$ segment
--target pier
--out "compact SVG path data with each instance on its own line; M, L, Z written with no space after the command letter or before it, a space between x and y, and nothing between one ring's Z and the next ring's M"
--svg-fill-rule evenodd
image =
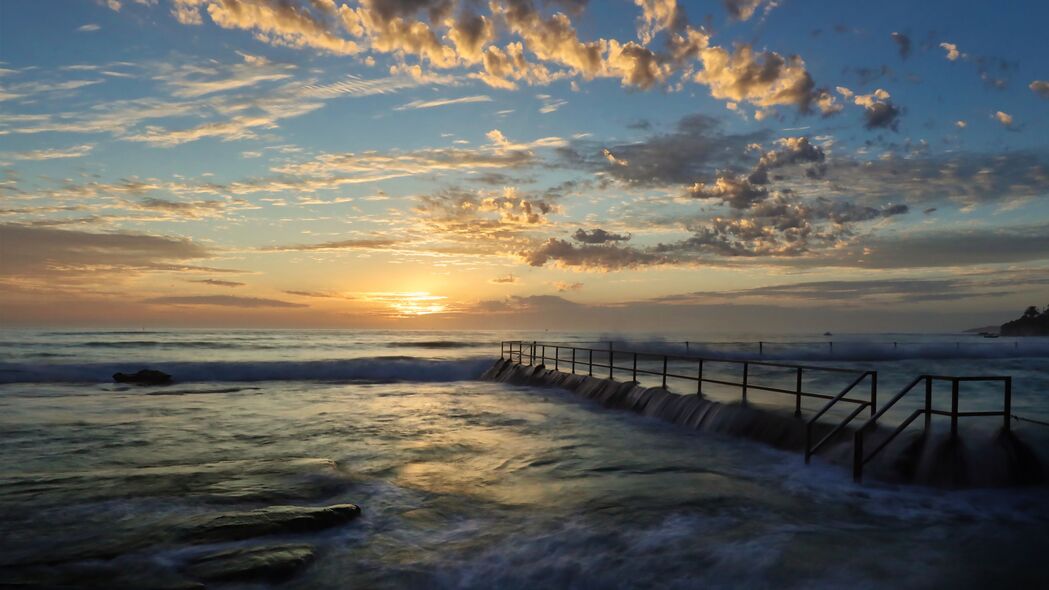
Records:
M688 394L704 398L704 384L738 390L738 404L748 406L748 392L764 392L792 397L794 419L803 422L804 432L803 452L806 463L829 444L852 433L852 473L855 481L862 481L864 468L919 418L924 418L922 435L928 436L934 415L949 418L949 440L957 441L959 418L998 417L1006 434L1011 431L1012 377L999 375L965 376L923 374L918 376L879 407L877 370L870 370L746 359L716 358L648 351L616 349L613 343L601 348L580 347L573 343L513 340L501 342L500 359L517 366L542 368L559 373L616 381L616 377L630 376L628 383L639 384L639 377L658 377L660 389L668 391L668 381L692 384ZM995 384L1001 388L1001 411L962 411L963 385L976 382ZM887 413L903 399L917 392L925 394L921 404L896 426L878 428ZM937 382L950 385L950 404L945 408L934 404L934 386ZM847 383L838 389L818 390L829 386L824 376L832 374ZM819 400L818 409L804 409L802 400ZM866 410L869 418L857 427L849 427ZM844 418L828 422L832 410L845 412ZM864 446L876 432L869 451Z

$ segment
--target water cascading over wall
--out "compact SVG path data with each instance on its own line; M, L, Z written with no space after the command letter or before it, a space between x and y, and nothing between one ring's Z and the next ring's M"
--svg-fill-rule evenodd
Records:
M609 408L630 411L691 429L754 440L785 450L805 452L806 421L784 411L739 403L720 403L695 394L681 395L660 387L644 387L634 382L623 382L550 370L542 366L521 365L510 360L499 360L480 377L485 380L521 385L562 388ZM998 432L988 440L978 440L978 435L967 442L941 433L934 433L926 437L919 431L890 444L886 451L868 466L871 479L948 487L980 487L1036 484L1048 481L1043 464L1032 449L1010 433ZM852 429L846 428L819 456L824 460L844 466L852 465ZM875 448L888 434L888 429L876 428L867 433L869 448ZM819 440L832 430L833 424L816 423L813 432L814 440Z

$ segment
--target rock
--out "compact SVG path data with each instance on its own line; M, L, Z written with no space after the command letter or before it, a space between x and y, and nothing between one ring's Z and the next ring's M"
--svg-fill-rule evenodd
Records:
M162 385L170 383L172 379L171 375L158 370L148 369L143 369L135 373L126 373L118 372L113 375L114 381L120 383L129 383L147 385Z
M291 576L311 562L315 556L313 546L298 544L286 544L232 549L209 553L191 560L183 569L186 574L202 580L230 581L253 580L280 580Z
M311 532L328 528L354 520L361 514L360 508L352 504L341 504L323 507L275 506L244 512L234 512L198 518L183 537L189 540L199 542L232 541L274 534Z

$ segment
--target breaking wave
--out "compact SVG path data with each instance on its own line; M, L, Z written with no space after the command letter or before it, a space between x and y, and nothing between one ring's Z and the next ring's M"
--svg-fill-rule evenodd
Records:
M477 379L492 363L489 357L448 360L437 360L403 356L387 356L336 360L246 362L240 361L188 362L151 362L64 364L40 365L20 363L0 363L0 383L91 383L110 382L114 372L133 372L143 368L157 369L171 374L176 382L224 382L297 381L446 382Z

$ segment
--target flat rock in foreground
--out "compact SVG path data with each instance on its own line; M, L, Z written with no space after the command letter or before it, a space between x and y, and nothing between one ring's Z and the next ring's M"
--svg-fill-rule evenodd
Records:
M225 513L215 516L207 515L194 519L183 538L196 542L209 542L232 541L277 534L313 532L346 523L355 519L361 514L361 509L355 504L340 504L324 507L274 506L250 511Z

